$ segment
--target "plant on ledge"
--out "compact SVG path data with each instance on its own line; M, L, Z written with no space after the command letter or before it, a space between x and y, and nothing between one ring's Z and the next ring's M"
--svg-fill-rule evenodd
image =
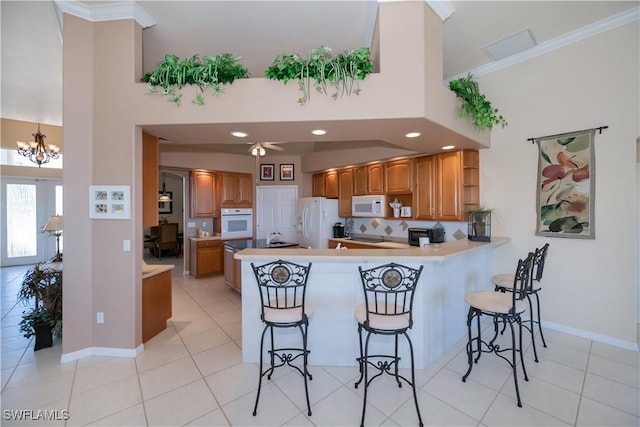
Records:
M224 84L230 84L236 79L250 77L246 68L237 62L242 58L229 53L225 53L214 56L206 56L201 59L196 55L182 61L175 55L165 55L164 59L158 63L155 70L144 75L140 80L149 84L149 90L156 93L160 87L162 95L168 95L170 100L180 107L182 95L179 91L186 85L195 85L199 89L192 102L198 105L204 105L204 93L209 86L215 95L222 93Z
M310 100L312 85L318 92L327 95L330 91L333 99L354 93L358 95L360 91L358 80L362 80L373 71L373 65L369 55L369 48L365 47L355 50L346 50L336 55L332 55L332 50L326 46L322 46L309 52L308 58L304 59L294 53L285 53L276 57L265 72L265 76L269 79L282 81L286 84L290 80L297 79L302 96L297 100L300 105L306 104Z
M468 73L467 77L460 78L450 81L449 87L463 102L459 108L458 111L460 117L473 117L473 125L481 129L491 129L495 125L500 125L504 128L508 124L502 115L498 115L498 109L493 107L483 94L479 90L479 85L472 75Z

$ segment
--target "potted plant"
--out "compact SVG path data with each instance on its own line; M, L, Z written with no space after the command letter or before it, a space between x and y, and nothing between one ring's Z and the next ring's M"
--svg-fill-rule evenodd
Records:
M209 86L215 95L222 93L224 84L230 84L236 79L249 77L248 70L237 62L242 58L229 53L225 53L214 56L206 56L201 59L196 55L181 61L178 56L169 54L159 63L154 71L147 73L141 78L142 82L148 83L150 92L157 92L160 87L162 95L169 95L169 102L174 102L177 106L181 105L181 95L180 90L186 85L194 85L199 88L192 102L198 105L204 105L204 93Z
M487 100L485 95L480 92L478 83L470 73L465 77L450 81L449 88L463 101L458 110L459 117L473 117L473 125L481 129L492 129L493 126L499 124L504 128L508 124L502 115L499 115L498 109L493 107L491 103Z
M475 209L468 211L468 239L472 241L485 241L487 242L491 240L491 217L493 210L482 206Z
M297 100L300 105L306 104L310 99L313 86L320 93L329 94L334 100L345 95L360 94L358 81L363 79L373 71L373 65L369 55L369 48L365 47L358 49L350 49L334 55L330 47L322 46L310 51L306 60L296 53L285 53L276 57L265 73L265 78L282 81L286 84L290 80L297 79L302 96Z
M28 270L24 277L17 299L25 305L33 304L33 308L29 312L24 311L20 325L20 330L26 338L36 335L36 341L34 347L34 351L52 346L52 332L58 337L62 337L62 272L51 268L47 268L37 263L33 269Z

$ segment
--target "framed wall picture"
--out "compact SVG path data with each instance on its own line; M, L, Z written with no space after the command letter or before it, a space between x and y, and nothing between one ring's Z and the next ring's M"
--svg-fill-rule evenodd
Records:
M166 191L166 193L172 201L164 201L166 202L159 201L158 204L158 213L161 214L172 214L172 203L173 205L172 199L173 201L172 192L170 191ZM159 192L159 196L163 195L163 192Z
M131 219L131 213L130 186L93 185L91 185L89 191L89 216L93 219Z
M273 164L260 164L260 180L265 181L272 181L274 180L275 170L275 165Z
M280 164L280 180L283 181L290 181L294 180L294 165L292 164Z

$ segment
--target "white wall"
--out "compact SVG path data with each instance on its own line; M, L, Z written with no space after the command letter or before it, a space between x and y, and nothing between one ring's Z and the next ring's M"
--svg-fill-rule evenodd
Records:
M635 141L640 132L639 83L639 48L638 21L625 26L531 60L479 78L481 88L509 121L509 127L493 129L491 149L480 151L482 203L496 209L497 215L492 224L493 234L512 237L512 243L497 250L493 268L495 272L509 272L514 268L516 259L549 241L550 246L543 284L543 318L551 326L636 349L636 323L638 319L638 213ZM538 150L528 138L606 126L610 127L595 137L596 160L595 165L596 192L595 197L595 240L538 237L534 235L536 213L535 200Z

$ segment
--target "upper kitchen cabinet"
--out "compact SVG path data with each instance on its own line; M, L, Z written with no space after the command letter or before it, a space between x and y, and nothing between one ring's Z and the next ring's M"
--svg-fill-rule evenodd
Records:
M195 218L200 217L217 217L217 211L215 193L216 185L216 173L211 171L193 170L190 175L191 201L191 217Z
M252 175L250 174L226 172L221 172L220 199L221 208L252 208L253 204L253 194Z
M158 184L159 170L158 166L159 162L159 146L157 138L154 136L143 132L142 137L142 162L143 186L142 190L143 210L143 227L158 226Z
M466 211L478 205L479 201L479 155L477 150L462 150L419 158L416 162L416 186L415 203L416 207L415 218L425 220L456 221L464 221Z
M325 191L325 173L317 173L313 174L312 189L312 197L325 197L326 192Z
M413 169L414 159L402 159L385 163L384 166L384 193L388 195L403 194L409 194L413 192Z
M384 193L384 163L377 163L369 165L357 167L353 169L353 195L380 195Z
M350 217L352 212L352 201L351 199L353 195L353 168L348 168L339 170L338 173L339 211L339 217Z
M325 198L339 198L339 192L338 171L329 171L324 173L325 183Z

